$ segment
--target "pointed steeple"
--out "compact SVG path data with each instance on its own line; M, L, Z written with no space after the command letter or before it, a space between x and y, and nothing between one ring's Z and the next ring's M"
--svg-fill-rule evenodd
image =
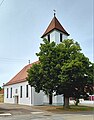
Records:
M48 27L44 33L41 38L42 38L54 30L60 31L61 32L68 36L70 35L68 33L60 23L56 17L54 12L54 17Z

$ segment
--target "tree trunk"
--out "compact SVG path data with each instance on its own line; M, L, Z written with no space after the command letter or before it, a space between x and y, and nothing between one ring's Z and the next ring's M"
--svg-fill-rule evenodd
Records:
M79 100L80 99L76 98L76 102L75 105L78 106L79 102Z
M49 104L52 105L52 94L49 94Z
M69 96L68 98L65 94L64 96L64 108L69 108Z

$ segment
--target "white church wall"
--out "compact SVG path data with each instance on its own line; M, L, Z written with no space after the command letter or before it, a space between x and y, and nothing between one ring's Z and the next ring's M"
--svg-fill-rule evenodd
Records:
M20 83L7 86L4 86L4 94L5 92L4 97L4 103L12 103L17 104L17 100L18 102L18 104L30 105L31 103L31 88L32 87L28 86L28 92L29 90L28 95L28 97L26 97L26 85L28 85L28 82L27 81L25 82ZM22 86L22 99L20 96L20 86ZM12 98L10 98L10 90L12 87ZM8 89L8 99L7 96L7 87Z
M48 39L48 37L46 36L42 39Z
M59 32L55 30L55 41L58 45L60 42L60 33Z
M60 42L60 32L62 35L62 41L68 38L68 36L63 33L56 30L54 30L54 32L55 40L54 40L58 45Z
M62 105L64 103L63 100L63 95L55 95L55 93L53 93L53 99L52 97L53 103L54 105L58 105L58 104ZM49 104L49 96L44 94L44 101L43 99L44 104Z
M53 104L63 104L63 95L55 95L57 96L53 96Z
M11 99L10 96L10 88L13 86L9 86L7 87L5 85L4 90L4 103L14 103L13 95ZM7 89L8 87L8 99L7 96Z
M53 94L53 104L63 104L63 95L56 95L55 91Z
M69 37L65 34L57 30L52 30L54 31L50 32L50 42L54 42L53 41L57 43L58 45L60 42L60 32L62 35L62 41L68 38ZM48 36L47 34L46 36L43 37L47 39L48 39L47 35Z
M30 84L29 86L27 80L26 82L20 83L19 86L19 104L27 105L31 105L31 89ZM26 85L28 85L28 97L26 97ZM20 96L20 86L22 86L22 99Z
M34 92L34 103L32 104L37 105L43 105L43 99L44 95L43 97L43 91L40 91L40 93L35 92L35 88L33 94Z
M67 37L64 33L63 35L63 40L68 39L68 35Z
M50 42L54 42L53 41L55 42L55 30L51 32L50 35Z
M29 86L27 81L25 82L20 83L7 86L4 86L4 94L5 92L4 97L4 103L18 104L25 105L31 105L31 106L35 105L39 105L48 104L49 102L49 96L45 95L45 94L42 90L40 93L36 93L34 88L32 87L31 89L30 84ZM53 104L63 104L63 97L62 95L54 96L54 93L53 96ZM26 97L26 85L28 85L28 92L29 90L28 94L28 97ZM22 99L20 96L20 86L22 86ZM10 91L12 87L12 98L10 98ZM8 89L8 99L7 96L7 87Z
M46 104L50 103L49 102L49 96L47 94L46 96L44 92L44 94L43 103Z
M41 90L40 93L36 93L34 87L31 88L30 84L29 86L27 80L26 82L19 83L7 86L4 86L4 94L5 92L4 97L4 103L18 104L25 105L32 105L30 106L37 105L42 105L43 103L43 93ZM28 97L26 97L26 85L28 85ZM20 88L22 85L22 97L20 97ZM10 98L10 90L12 87L12 98ZM7 87L8 89L8 99L7 96Z

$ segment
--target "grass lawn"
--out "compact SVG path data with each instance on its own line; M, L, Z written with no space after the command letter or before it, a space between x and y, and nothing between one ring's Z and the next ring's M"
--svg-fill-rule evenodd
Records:
M63 111L71 111L75 112L80 111L93 111L94 109L94 107L82 106L80 106L70 105L70 108L63 109L65 108L61 107L63 108L58 108L56 109L61 109Z
M78 105L80 106L70 105L70 108L64 109L63 106L36 106L33 108L43 110L51 112L59 113L70 112L74 112L87 111L94 111L94 107L82 106Z

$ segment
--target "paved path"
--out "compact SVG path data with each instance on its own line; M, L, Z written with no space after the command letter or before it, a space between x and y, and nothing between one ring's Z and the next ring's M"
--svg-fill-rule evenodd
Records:
M78 114L80 115L76 114L54 114L56 115L52 114L53 115L38 114L34 115L30 114L25 114L27 115L20 115L8 116L4 116L0 117L0 120L94 120L94 116L92 115L82 115Z
M33 108L29 106L18 105L6 104L0 104L0 107L2 111L1 111L2 113L0 114L4 113L8 113L6 114L10 113L12 115L5 115L1 116L3 115L0 116L0 120L94 120L94 117L93 112L76 112L78 113L74 112L76 113L71 112L73 113L59 114L53 113L37 109L34 109L34 106Z
M64 120L94 120L94 115L88 115L76 114L65 114L67 115L63 115Z

